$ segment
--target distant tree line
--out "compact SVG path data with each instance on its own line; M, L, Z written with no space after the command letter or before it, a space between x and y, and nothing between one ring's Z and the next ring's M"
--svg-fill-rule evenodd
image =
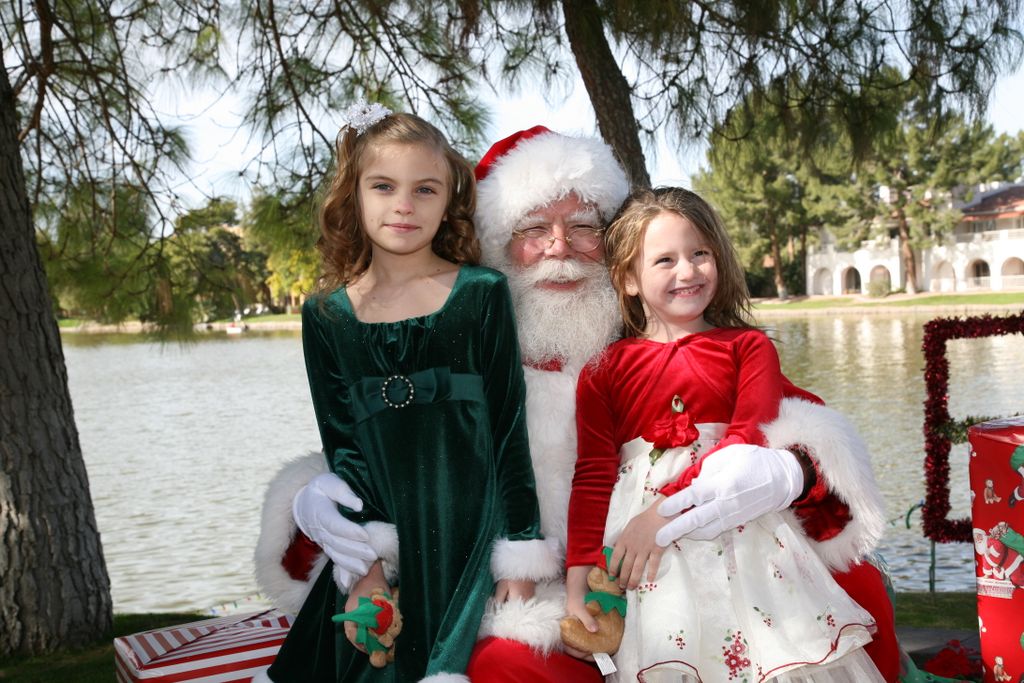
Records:
M941 242L962 217L954 204L970 200L979 183L1020 180L1024 174L1024 132L996 135L990 125L954 111L939 113L929 110L921 90L895 88L900 76L892 70L893 90L880 93L870 114L887 122L859 153L843 126L828 118L818 120L814 144L807 145L791 133L793 125L808 125L803 112L795 111L783 116L761 107L758 98L725 119L722 132L711 137L706 166L693 180L697 190L706 193L722 212L744 264L753 296L785 296L804 294L807 247L817 243L824 228L842 250L853 250L870 237L898 237L908 293L917 292L915 251Z
M51 220L37 222L37 242L50 286L54 313L59 317L83 318L105 323L116 323L130 318L151 324L176 319L183 325L229 318L240 312L294 310L313 287L319 274L319 258L314 246L317 234L311 211L302 217L282 209L279 197L259 193L241 213L236 199L215 197L173 219L173 232L157 235L148 221L144 200L126 187L118 187L100 200L84 200L82 212L65 209ZM116 221L116 227L107 234L92 232L97 210L108 212L106 219ZM137 255L147 250L160 252L142 268Z
M878 102L878 116L889 106L893 124L858 157L842 127L825 124L809 146L790 133L790 122L752 104L745 114L736 114L711 140L705 166L692 180L720 209L739 252L753 296L804 295L806 251L826 229L840 249L855 249L863 240L883 236L899 237L909 291L916 291L914 251L942 241L960 218L953 200L967 201L979 182L1013 181L1024 175L1024 133L996 135L990 126L952 111L941 117L923 116L913 98L897 97L896 92ZM154 237L140 196L120 187L100 200L75 194L73 202L51 220L39 221L37 235L57 315L112 322L129 317L151 322L176 312L190 323L228 318L240 311L294 311L319 275L313 195L289 205L280 195L261 190L242 213L234 200L217 196L174 219L174 232L167 237ZM94 212L116 202L117 237L97 244L91 241ZM158 273L142 273L132 263L148 239L164 252Z

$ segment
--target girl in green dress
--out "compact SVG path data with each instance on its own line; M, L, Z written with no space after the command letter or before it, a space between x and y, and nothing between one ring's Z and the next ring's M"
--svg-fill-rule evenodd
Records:
M355 585L335 585L330 564L322 571L268 674L273 681L462 681L487 599L530 598L533 588L532 561L543 549L525 422L524 384L509 292L503 274L476 265L480 253L472 222L475 189L471 168L434 126L411 114L392 114L377 104L350 118L337 143L338 167L321 209L319 246L325 271L317 292L303 306L303 344L310 389L328 465L364 502L360 511L342 509L348 518L364 524L380 558ZM374 588L397 589L404 625L395 642L394 662L380 668L371 667L352 623L334 624L330 617L354 609Z

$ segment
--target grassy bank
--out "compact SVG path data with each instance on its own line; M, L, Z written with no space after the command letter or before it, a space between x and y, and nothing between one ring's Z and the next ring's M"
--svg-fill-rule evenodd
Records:
M754 301L754 314L815 314L829 311L848 312L875 312L916 310L933 311L938 315L958 315L966 312L973 315L986 312L996 315L1010 314L1024 310L1024 291L1018 292L993 292L962 294L920 294L914 295L898 294L877 298L861 296L809 296L793 297L787 300L767 299ZM126 321L119 325L109 325L77 318L58 320L61 332L134 333L152 331L137 321ZM257 331L262 327L273 329L300 329L301 317L297 312L247 317L242 323ZM225 319L209 323L213 329L219 331L233 321ZM202 330L205 325L197 325L197 330Z
M802 311L861 309L954 308L982 308L991 307L995 309L1012 308L1024 309L1024 292L984 292L965 294L893 294L885 297L873 298L861 296L824 296L796 297L786 300L769 299L756 301L754 306L755 312Z
M94 645L59 651L48 655L33 657L17 657L0 659L0 682L9 683L109 683L115 679L113 638L142 631L187 623L201 619L209 615L185 613L150 613L146 614L115 615L113 630L110 635Z
M942 628L977 631L978 625L976 594L964 592L906 592L895 594L895 610L897 626L921 628Z
M110 683L114 678L114 652L112 641L114 637L180 624L202 619L204 615L181 613L166 614L149 614L115 615L113 634L93 646L67 650L44 656L0 659L0 681L7 683L60 683L73 681L77 683ZM900 593L896 595L896 619L898 627L919 627L973 630L977 628L976 599L974 593Z

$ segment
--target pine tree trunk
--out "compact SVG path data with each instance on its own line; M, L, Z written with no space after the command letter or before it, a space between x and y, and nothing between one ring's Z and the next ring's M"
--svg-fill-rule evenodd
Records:
M905 292L908 294L917 294L916 271L916 259L911 244L909 226L905 211L901 209L898 215L898 226L900 245L900 255L903 268L905 275Z
M778 233L773 230L771 237L771 254L773 262L773 273L774 281L777 291L777 295L779 299L787 299L789 295L786 285L782 267L781 250L779 243Z
M56 648L93 642L109 633L112 617L110 585L104 561L68 389L65 363L59 334L36 245L17 137L17 119L12 89L0 57L0 577L0 654L46 652Z
M567 37L595 113L601 135L612 148L617 158L625 170L633 187L650 187L651 183L647 170L631 100L631 90L607 42L599 8L594 0L562 0L562 7Z
M807 249L808 229L806 228L801 230L798 256L800 264L800 272L804 274L803 283L804 281L804 288L802 292L797 292L798 295L808 295L812 291L807 280Z

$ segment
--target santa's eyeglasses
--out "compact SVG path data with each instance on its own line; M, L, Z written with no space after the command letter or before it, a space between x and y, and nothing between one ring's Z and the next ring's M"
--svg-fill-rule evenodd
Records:
M587 253L596 250L602 243L603 230L591 227L576 227L569 230L565 237L559 237L553 234L550 229L537 226L513 231L513 237L522 240L532 248L542 251L550 248L556 240L562 240L576 252Z

